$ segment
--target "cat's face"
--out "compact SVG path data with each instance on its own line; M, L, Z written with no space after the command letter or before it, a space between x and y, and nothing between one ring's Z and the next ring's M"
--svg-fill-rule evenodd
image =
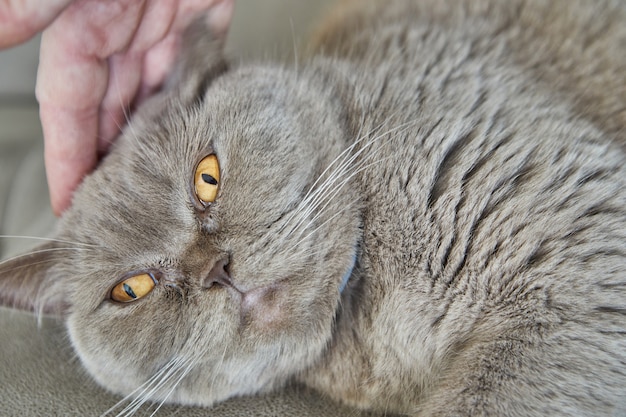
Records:
M169 400L207 405L227 397L267 389L315 361L329 342L344 275L351 269L359 239L359 195L337 163L330 164L347 146L341 111L321 86L276 69L257 68L226 73L210 86L203 101L187 106L173 99L158 116L139 119L128 128L100 169L87 178L62 222L60 238L86 244L56 265L53 275L69 306L68 327L74 345L85 366L101 384L118 393L129 394L143 384L153 398L164 398L172 388Z

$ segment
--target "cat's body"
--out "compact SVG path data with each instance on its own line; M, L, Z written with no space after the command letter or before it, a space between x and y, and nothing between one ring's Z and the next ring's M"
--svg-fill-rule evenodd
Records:
M53 243L54 268L18 269L35 284L30 294L10 279L2 280L3 300L28 307L48 299L47 307L64 305L71 339L86 367L108 389L127 394L159 372L164 382L153 398L208 405L232 396L266 391L295 379L349 404L374 410L423 415L618 415L626 411L626 176L624 152L613 141L624 142L624 56L615 57L626 36L619 2L602 3L606 32L583 29L598 19L586 2L411 2L347 3L318 35L312 56L295 70L269 66L213 71L202 101L186 98L193 88L155 103L137 118L96 173L87 178L60 227L59 239L80 243L68 251ZM206 154L218 155L221 172L217 199L205 206L194 195L194 169ZM125 305L110 301L111 289L129 274L151 272L158 283L144 298ZM559 13L563 4L573 5L571 16Z
M541 83L539 74L550 76L550 63L528 71L550 52L566 47L535 38L532 45L516 45L516 40L537 29L528 23L540 13L557 17L560 4L543 5L476 2L466 10L439 2L423 2L411 12L392 3L366 13L382 23L365 26L351 9L333 30L342 34L339 46L327 41L358 64L344 71L359 79L357 90L363 101L370 100L365 131L386 122L389 127L415 123L370 148L382 162L363 172L358 182L365 199L363 242L359 265L363 278L340 319L337 340L326 357L324 370L309 377L320 388L333 385L332 395L385 410L401 403L406 411L416 404L427 413L480 415L481 410L493 415L571 415L584 410L584 414L611 414L612 399L625 395L625 297L624 286L626 231L626 209L624 156L612 148L602 133L577 117L575 101L554 102L561 95L558 83ZM619 77L590 76L576 55L568 57L577 74L561 74L567 81L585 74L589 84L617 83L614 93L624 99L626 73ZM624 110L608 112L605 106L586 106L588 121L608 114L624 118ZM569 21L570 32L550 41L557 43L586 25L586 15ZM568 26L566 22L535 20L535 25ZM532 62L519 62L532 49L537 55ZM589 386L589 380L604 381L594 389ZM373 68L364 75L360 68Z

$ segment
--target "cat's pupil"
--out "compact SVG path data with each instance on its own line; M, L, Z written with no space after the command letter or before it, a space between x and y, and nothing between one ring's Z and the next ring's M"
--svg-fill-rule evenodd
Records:
M124 290L128 295L134 299L138 298L132 289L128 284L124 283L123 286Z
M217 185L218 183L216 179L212 176L208 174L204 173L200 175L201 176L204 182L205 182L212 185Z

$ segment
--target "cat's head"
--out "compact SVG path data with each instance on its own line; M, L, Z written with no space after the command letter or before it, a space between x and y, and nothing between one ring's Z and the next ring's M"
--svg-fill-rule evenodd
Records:
M148 105L149 110L134 119L97 170L85 179L59 224L56 240L41 247L40 252L0 265L0 294L4 303L26 308L63 312L72 343L86 368L102 385L118 393L165 399L186 403L209 404L231 396L267 390L316 361L329 343L344 279L353 266L360 230L358 189L350 183L347 144L344 110L323 78L269 66L203 71L200 94L172 93Z

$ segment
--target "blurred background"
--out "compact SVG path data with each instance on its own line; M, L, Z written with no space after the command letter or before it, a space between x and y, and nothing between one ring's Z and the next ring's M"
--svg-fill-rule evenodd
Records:
M43 151L41 127L39 121L37 104L34 93L39 49L39 36L23 44L8 50L0 51L0 235L47 236L53 230L54 220L49 204L43 164ZM236 0L236 9L226 48L227 54L235 62L263 59L293 60L295 51L302 50L315 23L335 0ZM0 258L27 250L36 242L23 239L1 238L0 243Z

